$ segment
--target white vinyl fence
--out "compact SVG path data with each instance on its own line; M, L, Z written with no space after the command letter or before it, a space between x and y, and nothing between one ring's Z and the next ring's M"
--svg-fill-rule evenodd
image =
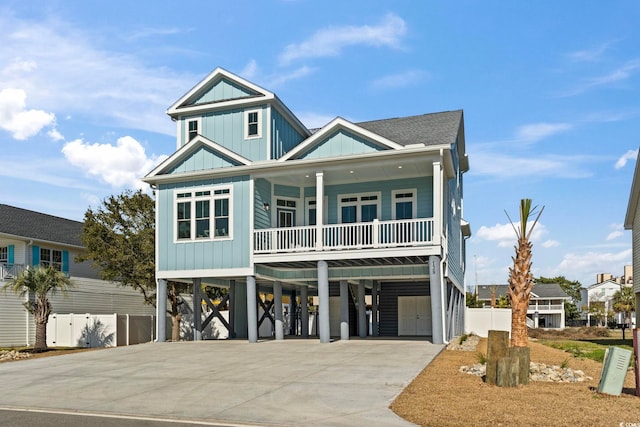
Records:
M84 314L54 314L50 315L47 325L47 345L53 347L84 347L89 348L123 346L153 341L155 332L155 316L147 315L126 315L110 314L106 315Z
M465 307L465 333L472 333L481 337L488 337L488 330L498 330L511 332L511 308L471 308Z

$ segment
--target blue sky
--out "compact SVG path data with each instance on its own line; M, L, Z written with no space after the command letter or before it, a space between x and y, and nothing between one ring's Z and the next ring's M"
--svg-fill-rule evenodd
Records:
M631 263L631 232L622 230L640 137L640 5L635 1L595 2L573 1L340 1L280 0L217 2L197 1L111 2L0 0L0 146L0 202L77 220L107 196L144 185L138 180L175 149L175 127L164 111L218 65L275 92L308 127L320 127L338 115L355 122L459 109L464 109L467 150L472 168L465 176L464 216L473 226L467 253L467 285L506 283L515 237L504 211L517 219L519 200L526 197L546 207L534 235L534 276L563 276L589 286L600 272L622 275L623 265Z

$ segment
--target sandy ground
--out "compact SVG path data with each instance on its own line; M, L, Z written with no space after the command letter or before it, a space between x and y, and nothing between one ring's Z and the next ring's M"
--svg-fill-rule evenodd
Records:
M548 426L640 426L640 397L635 396L635 382L632 369L627 374L622 395L618 397L596 393L603 364L590 360L577 359L566 352L548 347L530 340L531 361L559 365L568 359L568 367L581 370L594 379L581 383L546 383L532 382L528 385L514 388L502 388L484 383L481 377L459 372L460 366L478 363L478 352L486 353L486 339L481 339L476 352L445 350L428 366L422 371L391 405L391 409L401 417L422 426L516 426L525 425Z

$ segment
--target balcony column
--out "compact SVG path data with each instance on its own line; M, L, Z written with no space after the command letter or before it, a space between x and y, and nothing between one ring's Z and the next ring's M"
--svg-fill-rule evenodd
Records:
M340 322L340 340L349 340L349 335L350 330L349 325L349 303L348 305L349 291L348 284L346 280L340 280L340 311L341 315Z
M444 197L443 180L443 170L440 162L433 162L433 217L434 221L433 244L437 245L441 245L441 237L443 233L443 201Z
M324 218L324 171L317 171L316 174L316 250L321 251L323 247L323 235L322 231Z
M193 340L198 341L202 340L202 320L201 311L202 307L201 286L201 278L193 278L193 320L194 324L193 331Z
M428 261L429 265L429 273L432 320L432 340L433 344L444 344L444 319L445 315L444 310L443 295L444 297L441 269L441 261L439 256L430 256Z
M329 295L328 266L327 262L322 260L317 263L319 311L319 325L318 325L320 340L321 343L330 343L330 328Z
M257 292L255 278L254 276L247 276L247 287L246 291L247 305L247 319L248 335L248 339L250 343L256 343L258 338L257 315Z
M167 281L164 279L157 279L156 292L157 299L156 306L156 342L165 342L166 338L166 328L167 306Z
M360 338L366 338L367 334L368 325L366 321L366 317L365 290L365 284L363 280L359 280L358 285L358 293L357 297L358 309L358 332Z
M372 290L372 312L371 314L372 318L371 322L372 326L372 336L378 336L378 281L373 281Z
M308 288L305 286L300 286L300 309L301 331L301 338L309 338L309 322L308 299Z
M277 281L273 284L274 306L274 312L275 322L274 326L275 332L275 340L283 340L284 338L283 306L282 301L282 286L281 282Z

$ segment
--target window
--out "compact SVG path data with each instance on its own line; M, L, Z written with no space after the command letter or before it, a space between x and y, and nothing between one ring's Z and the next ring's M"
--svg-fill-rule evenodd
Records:
M246 111L245 116L245 139L260 138L261 136L261 110L252 110L250 111Z
M192 140L194 138L199 134L200 134L200 118L195 118L197 119L191 119L187 120L187 142Z
M40 248L40 266L46 267L53 266L57 271L62 271L62 250L56 250L45 248Z
M231 188L227 187L179 193L176 194L176 240L181 241L218 239L219 238L231 238L231 215L230 210ZM213 204L213 217L211 210Z
M379 193L371 193L373 194L353 195L345 195L339 197L339 223L370 222L379 217L378 213L380 209L380 197Z
M6 247L0 247L0 263L4 264L8 262L8 247L4 246Z
M399 220L417 218L416 190L396 190L392 192L393 208L393 219Z

